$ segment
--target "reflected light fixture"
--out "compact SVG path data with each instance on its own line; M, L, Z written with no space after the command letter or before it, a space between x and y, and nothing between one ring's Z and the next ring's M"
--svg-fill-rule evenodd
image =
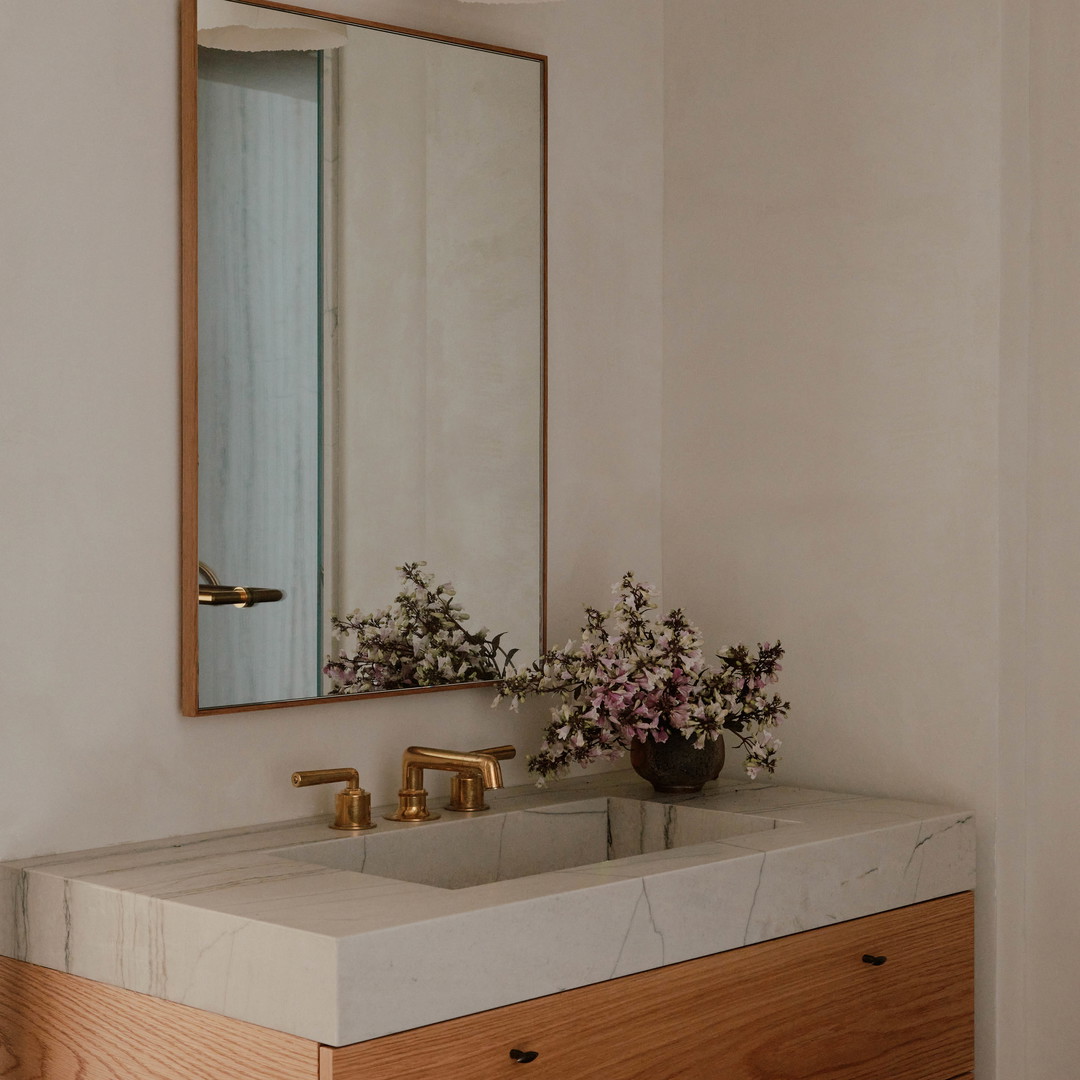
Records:
M328 21L276 10L254 7L222 0L198 0L198 45L223 50L249 52L272 51L304 51L333 49L346 45L348 38L347 27Z

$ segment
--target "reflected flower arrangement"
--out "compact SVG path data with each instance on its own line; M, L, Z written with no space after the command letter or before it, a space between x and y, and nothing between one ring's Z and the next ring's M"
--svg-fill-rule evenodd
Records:
M514 670L512 659L517 649L504 650L501 644L503 633L492 636L486 626L471 632L463 624L470 621L450 581L433 587L434 575L424 572L425 562L419 561L397 567L402 579L402 588L389 606L365 615L358 610L345 617L330 616L333 628L347 640L337 657L329 657L323 670L331 682L329 694L337 696L390 690L500 680Z

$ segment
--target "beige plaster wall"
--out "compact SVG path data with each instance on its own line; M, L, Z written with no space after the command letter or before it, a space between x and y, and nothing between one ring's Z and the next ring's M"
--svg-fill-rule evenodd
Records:
M1012 929L1024 942L1015 952L1024 965L1001 991L1011 1002L1022 996L1027 1020L1024 1080L1054 1080L1076 1074L1080 1048L1076 1014L1080 993L1080 932L1072 903L1080 882L1080 831L1076 824L1077 782L1073 765L1080 754L1076 685L1080 650L1080 568L1076 540L1080 526L1080 328L1080 81L1080 8L1067 0L1030 0L1030 216L1019 215L1018 228L1031 227L1030 313L1027 637L1024 650L1027 729L1012 730L1013 717L1002 717L1011 730L1009 743L1026 763L1026 849L1025 908Z
M1000 472L999 565L1000 631L998 737L999 756L996 776L988 774L983 781L988 788L996 784L993 865L993 920L987 919L984 902L981 929L983 940L981 1039L986 1046L988 1022L993 1024L995 1072L984 1052L982 1076L1030 1080L1052 1076L1041 1071L1043 1049L1035 1047L1029 1057L1026 1034L1030 1000L1025 991L1027 900L1028 773L1027 768L1029 658L1027 651L1029 580L1029 390L1032 380L1030 340L1031 279L1030 266L1030 65L1029 0L1004 0L1002 7L1002 276L998 460ZM995 1004L992 1022L987 1020L988 951L992 949ZM1066 915L1060 910L1044 913L1052 923ZM1076 863L1067 872L1076 874Z
M666 121L663 550L666 601L686 604L714 648L733 640L782 640L788 649L782 688L796 704L785 737L784 780L973 806L980 820L979 1056L982 1078L993 1070L995 834L1000 642L999 549L999 330L1001 279L1001 11L988 0L667 0L665 46Z
M0 626L0 859L299 816L332 806L328 790L294 791L287 781L293 768L355 765L377 801L390 800L399 785L400 750L409 743L466 747L512 741L524 750L536 744L536 724L491 709L489 691L464 691L189 720L178 712L178 359L177 8L174 0L52 0L0 5L0 347L4 368L0 407L0 531L5 590ZM590 0L586 3L496 7L417 0L340 0L344 13L547 53L551 56L551 610L552 633L564 637L575 627L583 599L606 600L608 584L628 565L654 576L659 570L659 403L662 98L659 0ZM525 780L521 759L506 769L511 781Z

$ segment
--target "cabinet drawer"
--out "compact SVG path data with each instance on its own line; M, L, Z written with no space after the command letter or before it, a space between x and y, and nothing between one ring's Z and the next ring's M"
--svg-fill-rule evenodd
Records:
M458 1019L346 1047L321 1049L321 1080L701 1080L949 1080L972 1070L973 949L971 893L965 893ZM537 1054L525 1064L510 1059L511 1049ZM879 965L864 961L864 956L885 957Z

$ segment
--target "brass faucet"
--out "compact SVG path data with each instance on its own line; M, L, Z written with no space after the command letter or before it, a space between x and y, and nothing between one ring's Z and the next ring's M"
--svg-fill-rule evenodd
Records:
M503 784L499 760L515 756L513 746L503 746L480 751L467 752L412 746L404 751L402 761L402 786L398 793L399 805L396 813L384 815L388 821L419 822L437 819L440 815L427 809L427 793L423 786L424 769L455 772L461 780L461 784L456 784L451 808L469 811L484 809L483 792L485 788L501 788ZM454 802L463 803L455 807Z

